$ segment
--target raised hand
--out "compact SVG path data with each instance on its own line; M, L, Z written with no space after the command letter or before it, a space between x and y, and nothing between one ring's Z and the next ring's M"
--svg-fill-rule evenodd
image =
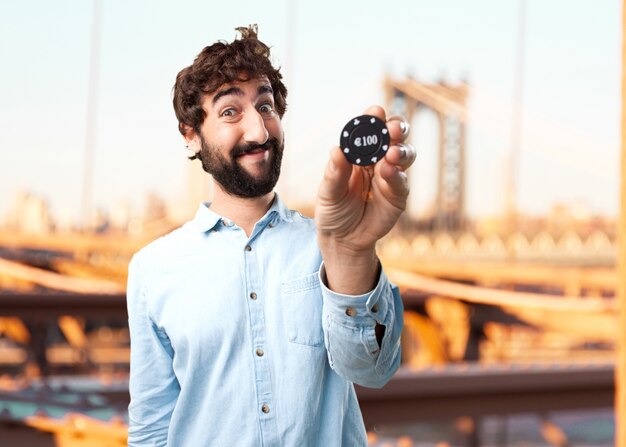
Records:
M339 147L333 147L318 193L315 214L320 249L324 260L329 286L334 290L344 293L363 293L369 290L375 278L376 266L375 243L388 233L395 224L406 207L407 196L409 191L405 171L415 160L415 149L404 142L408 134L408 125L401 117L393 117L387 120L383 109L377 105L366 109L365 114L375 116L387 122L391 141L391 145L384 159L372 166L363 167L352 165L345 157ZM356 276L367 276L370 270L369 280L356 278ZM354 278L348 281L345 275L349 275Z

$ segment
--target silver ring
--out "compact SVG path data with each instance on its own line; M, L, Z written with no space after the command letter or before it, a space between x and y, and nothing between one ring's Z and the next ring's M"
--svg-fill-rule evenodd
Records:
M391 117L386 121L399 121L399 123L401 130L401 134L404 140L407 137L410 131L410 124L405 119L405 118L399 115L395 115Z
M397 145L400 149L402 156L401 154L401 159L403 162L408 160L410 164L413 163L416 157L416 151L413 145L412 145L408 143L398 143Z

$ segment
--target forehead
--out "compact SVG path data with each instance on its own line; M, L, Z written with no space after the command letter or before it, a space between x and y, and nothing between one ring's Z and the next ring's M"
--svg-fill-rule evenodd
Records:
M259 96L265 93L272 93L271 85L266 75L260 77L235 81L223 84L213 92L204 95L203 102L209 106L221 100L222 98L234 96L252 96L254 97Z

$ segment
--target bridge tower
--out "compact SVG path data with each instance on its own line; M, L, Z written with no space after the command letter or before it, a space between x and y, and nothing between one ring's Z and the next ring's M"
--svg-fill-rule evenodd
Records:
M399 80L386 75L384 82L386 108L393 114L404 115L410 123L421 108L428 108L435 112L438 118L439 130L438 166L435 215L429 225L434 231L452 232L462 230L465 225L465 165L467 112L466 103L469 89L466 81L454 85L442 81L438 83L423 83L410 78Z

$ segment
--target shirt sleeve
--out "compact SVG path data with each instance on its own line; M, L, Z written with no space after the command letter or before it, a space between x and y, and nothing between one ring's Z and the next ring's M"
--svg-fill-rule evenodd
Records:
M136 255L129 265L127 300L131 345L131 355L129 388L130 394L128 446L166 446L169 423L180 391L180 387L173 370L173 349L165 332L155 326L149 315L146 290L143 283Z
M323 320L324 340L331 367L345 379L366 387L380 388L388 382L399 367L401 358L401 346L400 342L403 325L403 306L398 287L390 283L385 273L381 271L377 285L371 292L358 296L340 294L332 291L326 286L323 263L320 269L320 281L323 298ZM385 330L380 347L377 343L375 330L376 324L384 326Z

